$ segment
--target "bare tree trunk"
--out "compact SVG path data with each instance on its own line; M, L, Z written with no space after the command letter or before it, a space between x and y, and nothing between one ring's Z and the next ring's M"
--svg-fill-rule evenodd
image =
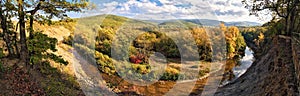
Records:
M1 27L3 31L4 37L3 38L6 44L6 46L8 50L9 54L8 53L9 58L13 53L13 51L11 45L12 45L10 41L10 37L8 31L7 23L7 19L5 15L3 9L2 11L2 6L0 9L0 13ZM0 1L0 5L2 5L2 0Z
M29 31L30 29L29 38L32 39L33 37L33 30L34 32L33 26L33 22L34 18L32 13L30 16L30 24L29 28L30 26Z
M19 23L20 33L20 37L21 49L20 56L21 60L27 64L29 64L29 57L28 50L26 42L26 32L25 25L26 27L25 22L25 15L23 7L23 4L24 0L18 0L19 5L18 3L19 11L18 9L19 19Z

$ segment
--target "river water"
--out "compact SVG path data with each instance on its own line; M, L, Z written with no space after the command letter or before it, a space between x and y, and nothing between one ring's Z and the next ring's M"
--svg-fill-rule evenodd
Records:
M246 47L245 54L245 56L240 60L240 64L242 64L233 68L233 72L235 76L235 78L238 78L239 77L246 72L248 68L252 65L254 58L252 50L248 47Z
M235 80L245 73L250 66L252 65L254 58L253 51L248 47L246 47L245 52L245 56L239 60L238 61L234 60L227 60L226 66L228 67L225 69L225 73L226 75L224 75L223 80L220 86L226 85L227 84ZM227 71L227 74L226 73Z

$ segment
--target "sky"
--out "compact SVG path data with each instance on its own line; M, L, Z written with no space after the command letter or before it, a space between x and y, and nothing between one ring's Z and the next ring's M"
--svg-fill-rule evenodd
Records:
M95 4L97 8L79 15L80 14L71 13L71 17L77 17L90 16L104 14L113 14L127 17L136 19L151 20L156 20L177 19L210 19L223 21L227 22L236 21L249 21L253 22L264 23L268 21L267 19L263 20L262 18L253 16L249 16L249 12L242 3L242 0L91 0L91 2Z

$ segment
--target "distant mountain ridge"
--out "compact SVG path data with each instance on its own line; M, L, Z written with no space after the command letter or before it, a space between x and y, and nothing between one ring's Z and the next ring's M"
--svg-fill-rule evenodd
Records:
M222 23L223 21L216 20L206 19L174 19L172 20L146 20L148 21L155 22L160 24L164 24L172 22L176 22L180 23L179 22L184 24L185 23L189 22L192 23L199 25L206 26L219 26L221 21ZM245 27L250 26L262 26L262 24L256 22L244 21L241 21L237 22L224 22L226 26L241 26Z
M173 25L185 25L190 27L193 26L219 26L221 21L222 23L223 21L207 19L179 19L161 20L142 20L130 18L122 16L113 15L109 14L103 14L105 15L100 15L88 17L82 17L85 18L89 18L93 21L90 22L96 22L93 20L100 20L104 19L105 18L109 19L115 22L120 22L120 21L124 22L124 20L129 20L131 24L138 23L144 23L159 25L166 25L164 26ZM262 24L255 22L244 21L241 21L237 22L224 22L226 26L236 26L245 27L258 26L262 26ZM99 18L103 18L101 19Z
M255 22L244 21L240 22L227 22L225 23L227 27L228 26L262 26L262 24Z

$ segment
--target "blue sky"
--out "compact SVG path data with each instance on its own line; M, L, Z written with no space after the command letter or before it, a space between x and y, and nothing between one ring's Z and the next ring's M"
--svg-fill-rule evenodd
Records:
M71 15L72 17L89 16L103 14L113 14L132 18L150 20L156 19L154 20L176 19L212 19L224 21L252 21L262 23L268 21L267 19L263 20L263 18L259 18L254 16L249 16L248 9L244 8L244 6L240 0L91 0L91 2L97 5L97 8L81 15L72 13Z

